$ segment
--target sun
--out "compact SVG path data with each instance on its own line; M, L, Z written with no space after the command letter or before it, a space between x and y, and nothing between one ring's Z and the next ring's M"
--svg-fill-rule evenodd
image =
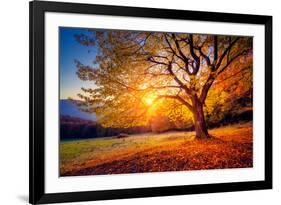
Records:
M149 106L153 105L156 97L154 93L148 93L150 94L146 94L143 99L143 102L148 106Z
M152 105L153 103L153 99L149 97L145 99L145 103L148 105Z
M151 107L155 107L156 103L157 96L156 93L148 93L144 95L142 99L143 103L147 106Z

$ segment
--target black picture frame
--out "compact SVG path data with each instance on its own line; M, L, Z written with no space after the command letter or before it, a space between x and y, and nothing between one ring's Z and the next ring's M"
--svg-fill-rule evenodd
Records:
M99 200L162 196L221 192L252 190L268 189L272 188L272 16L253 15L222 13L161 9L98 5L39 1L34 1L30 3L30 40L30 105L29 109L30 121L30 140L29 149L30 153L29 178L29 203L35 204ZM202 21L236 23L257 24L265 26L265 125L265 180L261 181L253 181L229 183L206 184L144 188L114 190L77 192L65 193L45 193L45 172L44 157L45 151L44 142L45 88L44 66L45 62L44 55L44 42L45 20L44 16L45 12L79 13L80 14L96 14L120 16L142 17L172 19L193 20Z

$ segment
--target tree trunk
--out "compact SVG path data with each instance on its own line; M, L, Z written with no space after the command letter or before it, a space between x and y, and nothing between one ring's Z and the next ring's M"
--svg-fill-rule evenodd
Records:
M209 136L206 123L203 110L203 104L198 100L200 99L195 99L193 102L194 111L193 113L194 121L194 125L196 134L196 138L199 139L206 139L211 137Z

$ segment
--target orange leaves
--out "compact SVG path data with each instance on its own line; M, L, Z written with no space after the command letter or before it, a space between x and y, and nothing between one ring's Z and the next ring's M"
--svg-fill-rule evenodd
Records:
M113 143L120 147L113 147L109 142L113 139L104 139L105 147L100 147L96 154L92 151L98 149L91 149L83 154L84 158L76 158L68 163L61 165L61 171L63 176L72 175L89 175L112 174L151 172L177 171L211 169L240 168L253 167L252 123L246 124L234 125L211 130L210 133L214 138L207 140L194 140L194 132L169 132L165 134L147 134L139 136L130 136L125 139L117 139ZM76 162L75 161L79 162L79 165L71 164ZM104 152L100 151L104 148Z
M95 70L77 63L78 75L82 80L93 80L97 88L88 93L86 89L82 90L83 95L79 95L82 100L99 108L91 110L97 115L100 124L107 127L131 127L145 125L149 125L149 121L160 113L175 124L174 128L183 128L192 118L189 110L180 108L184 107L194 111L194 99L200 98L201 103L205 105L205 115L210 118L206 120L220 122L232 110L238 112L240 107L234 107L237 103L233 101L244 97L251 101L252 77L253 54L252 37L247 37L201 34L151 32L139 31L124 31L108 30L106 31L95 31L97 38L95 42L98 48L98 53L95 60ZM155 102L158 96L163 100ZM215 116L216 120L210 117ZM241 107L246 106L242 103Z

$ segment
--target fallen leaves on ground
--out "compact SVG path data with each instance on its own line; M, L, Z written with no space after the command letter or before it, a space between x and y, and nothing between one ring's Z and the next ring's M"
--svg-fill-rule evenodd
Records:
M213 137L207 140L197 140L194 138L195 132L171 132L159 134L148 133L150 134L134 135L124 139L109 138L89 140L81 140L81 142L69 142L61 144L61 161L60 170L61 176L97 175L154 172L178 171L191 170L218 169L233 168L244 168L253 166L253 150L252 123L245 123L218 128L208 131Z

